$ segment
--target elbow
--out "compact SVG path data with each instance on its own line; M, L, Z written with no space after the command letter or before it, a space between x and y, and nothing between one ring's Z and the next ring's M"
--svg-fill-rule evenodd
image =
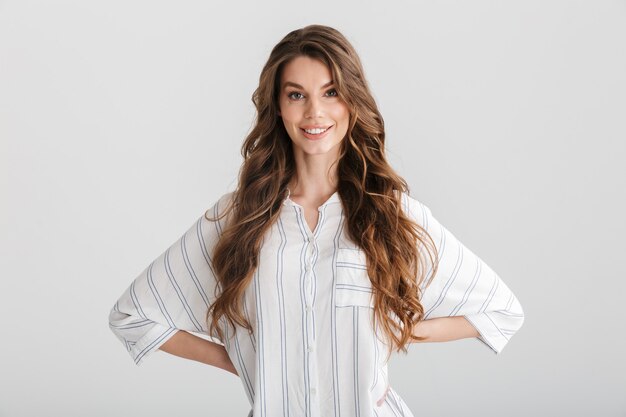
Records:
M514 322L516 332L523 326L525 315L523 308L521 304L517 298L515 298L515 303L514 301L513 307L510 312L511 316L515 318Z
M123 320L129 316L118 311L115 306L108 312L108 324L110 329L114 334L119 335L119 327Z
M522 327L524 322L525 316L524 312L521 308L521 305L520 308L520 312L521 316L518 325L518 330Z
M108 314L108 318L109 326L111 327L115 327L115 325L119 324L121 321L129 316L128 314L125 314L119 311L117 307L117 302L110 310Z
M511 339L522 327L524 323L525 319L525 314L523 309L516 297L515 300L510 309L501 312L504 314L501 316L500 327L500 332L506 337L507 341Z
M479 334L476 338L485 344L496 354L500 354L504 348L523 325L525 317L524 313L519 303L516 298L509 308L498 310L484 312L476 314L467 315L466 319L473 324Z

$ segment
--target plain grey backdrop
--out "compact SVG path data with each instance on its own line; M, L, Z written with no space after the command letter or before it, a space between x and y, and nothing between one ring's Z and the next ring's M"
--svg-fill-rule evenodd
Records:
M478 1L345 2L58 1L0 0L1 277L0 284L0 416L245 416L250 408L238 377L225 371L158 351L138 368L108 327L108 312L119 295L146 266L180 236L220 195L234 189L241 160L239 148L253 121L254 109L250 98L271 48L289 31L316 22L341 30L360 53L371 88L385 120L389 161L409 183L412 195L427 204L441 222L497 272L518 297L526 313L525 324L498 356L476 340L411 345L408 355L393 355L389 366L390 381L417 416L626 416L626 327L624 323L626 203L626 3L622 1Z

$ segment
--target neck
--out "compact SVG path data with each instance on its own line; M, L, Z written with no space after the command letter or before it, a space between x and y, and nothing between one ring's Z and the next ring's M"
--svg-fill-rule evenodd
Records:
M316 161L312 160L314 158L307 158L310 160L299 163L296 159L296 173L289 183L288 187L290 191L290 195L298 197L304 200L308 200L312 201L326 198L334 193L337 189L338 184L336 163L333 165L329 162L320 160Z

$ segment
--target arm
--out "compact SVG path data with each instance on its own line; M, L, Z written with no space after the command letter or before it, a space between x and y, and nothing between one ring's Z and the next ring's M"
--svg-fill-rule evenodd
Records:
M186 334L180 331L197 334L198 339L205 335L212 341L224 345L223 341L209 335L205 318L209 306L215 298L216 280L212 268L211 255L223 226L224 218L220 223L209 221L203 214L190 226L186 232L155 259L134 279L115 303L109 312L109 327L123 345L135 363L139 365L155 351L168 349L158 349L175 336L177 340L168 345L174 354L184 357L190 357L225 364L224 360L220 360L213 345L192 338L193 334ZM209 211L212 217L227 202L224 195Z
M418 323L415 328L415 333L417 336L426 337L426 339L417 342L444 342L467 338L479 337L480 335L474 326L463 316L453 316L449 317L442 317L424 320Z
M163 344L158 348L168 353L187 359L192 360L223 369L236 375L238 374L224 347L221 345L204 339L185 331L178 331Z
M436 273L429 285L425 281L420 284L423 293L420 301L424 309L424 321L418 324L416 329L424 332L430 341L454 340L467 337L474 337L490 348L493 353L499 354L512 337L522 326L524 319L524 312L517 297L495 271L477 255L463 244L455 235L438 221L427 206L407 195L405 201L412 218L426 230L432 238L440 256ZM430 278L433 266L424 249L426 278Z

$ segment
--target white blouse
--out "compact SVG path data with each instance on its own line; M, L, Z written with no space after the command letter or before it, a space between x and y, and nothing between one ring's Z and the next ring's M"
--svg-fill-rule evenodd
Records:
M404 401L390 386L386 358L387 347L372 327L373 307L372 288L365 266L365 254L345 235L344 214L339 194L335 193L318 208L319 220L313 232L305 221L303 208L286 196L278 220L264 237L258 265L244 298L243 310L255 331L251 334L239 326L235 332L221 320L221 327L225 332L224 341L209 337L204 317L210 303L214 300L215 278L212 267L212 251L224 227L225 217L218 222L207 221L203 213L183 235L149 265L127 288L111 309L109 317L110 328L123 344L137 366L179 330L200 334L224 346L237 371L252 409L248 416L266 417L291 416L337 417L341 416L384 417L413 416ZM429 208L404 192L402 198L404 210L432 236L440 255L437 274L421 299L426 319L451 316L465 316L480 333L479 340L498 355L523 323L524 314L518 299L494 271L434 218ZM233 193L225 193L208 211L209 218L224 209Z

